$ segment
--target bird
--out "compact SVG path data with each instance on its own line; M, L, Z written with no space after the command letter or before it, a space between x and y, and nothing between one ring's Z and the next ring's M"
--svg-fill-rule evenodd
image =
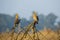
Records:
M16 14L14 23L15 27L17 23L18 25L20 21L18 14Z
M34 24L38 23L36 24L38 24L39 19L35 11L33 11L33 19L35 23Z

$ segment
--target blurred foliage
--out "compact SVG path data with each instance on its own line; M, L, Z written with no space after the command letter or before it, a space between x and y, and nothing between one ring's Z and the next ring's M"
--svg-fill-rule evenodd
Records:
M50 29L55 30L56 28L57 27L53 24L56 23L57 16L52 13L51 13L47 15L46 16L42 14L38 15L39 19L39 21L37 25L36 26L38 30L42 30L44 27L48 28L52 28ZM6 31L6 30L8 27L10 31L13 26L15 17L14 15L12 18L12 16L4 14L0 14L0 32L4 31L2 32ZM21 20L20 23L21 28L23 28L23 27L28 25L29 24L33 21L32 17L31 16L30 20L28 20L24 18L22 18L22 20L20 17Z

